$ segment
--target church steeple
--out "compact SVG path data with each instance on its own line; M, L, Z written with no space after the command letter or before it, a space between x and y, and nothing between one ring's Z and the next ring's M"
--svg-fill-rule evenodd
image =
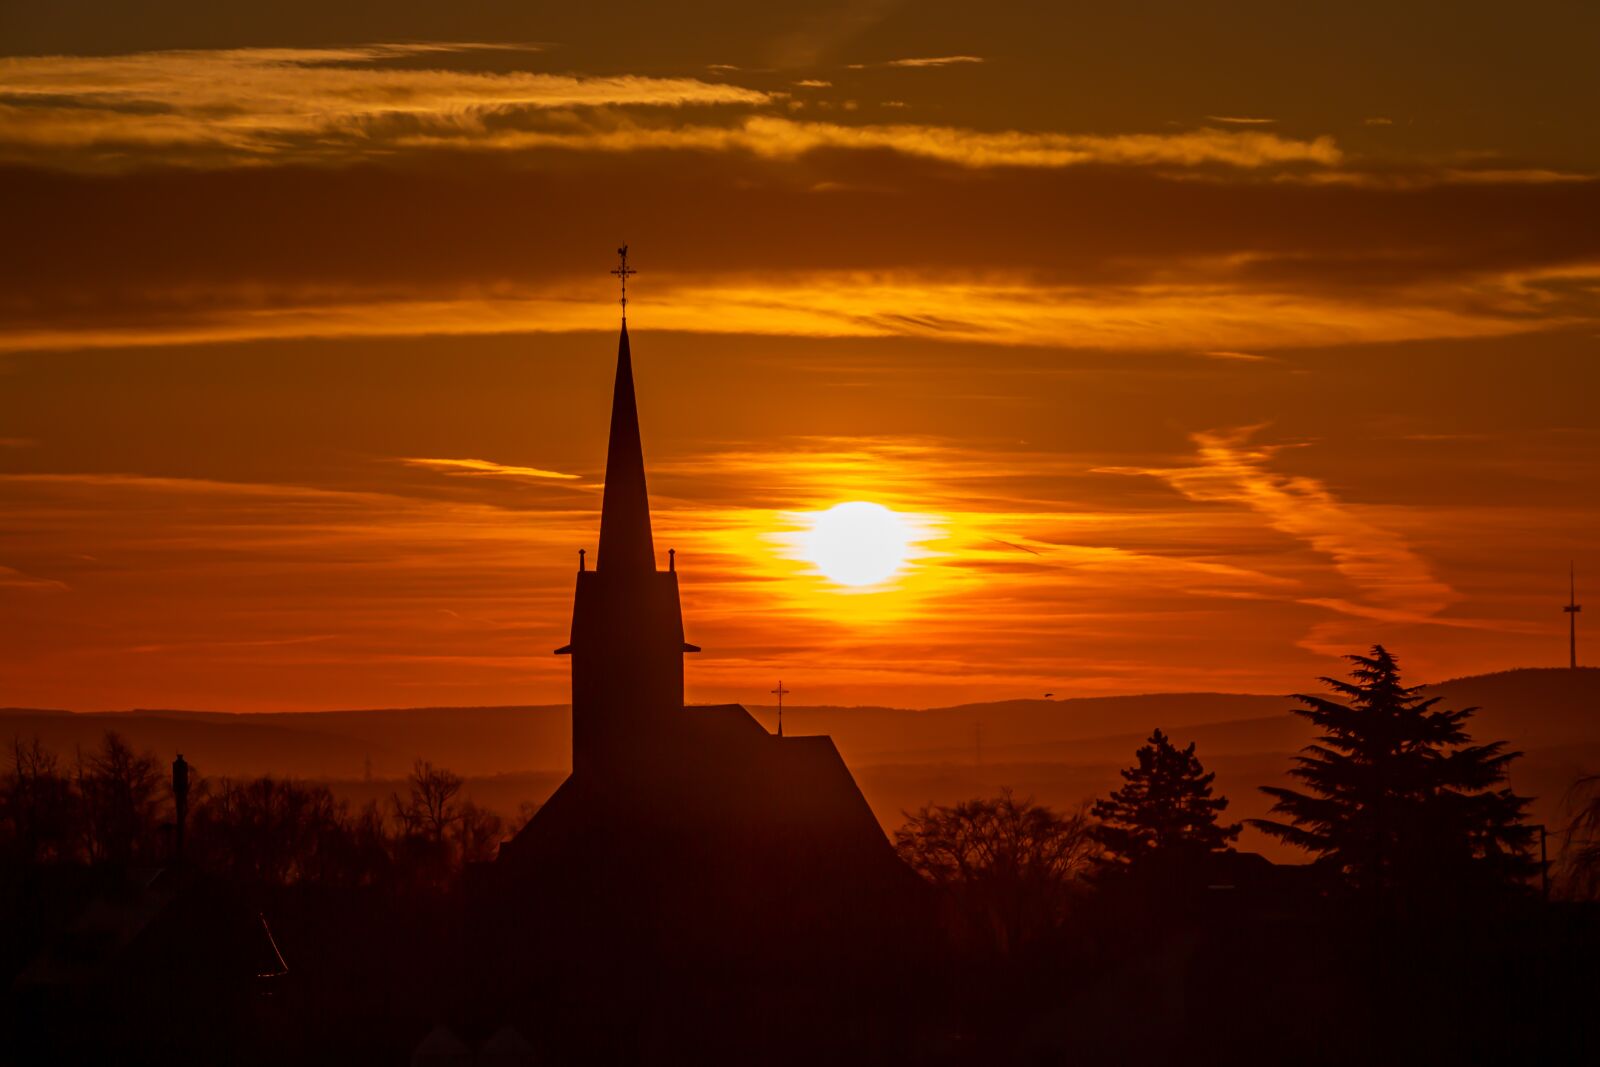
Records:
M603 571L651 572L655 570L652 533L627 327L624 319L620 335L612 408L598 555L596 568Z
M578 570L571 641L556 653L572 655L572 733L574 773L582 778L614 783L630 780L647 771L682 729L684 653L699 650L684 641L676 569L656 570L628 332L624 318L619 340L597 558L594 570ZM624 247L618 273L625 285L628 273Z

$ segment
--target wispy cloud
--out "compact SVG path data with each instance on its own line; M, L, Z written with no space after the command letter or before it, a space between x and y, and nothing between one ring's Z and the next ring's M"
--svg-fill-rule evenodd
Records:
M932 68L971 64L982 64L986 60L982 57L962 54L945 56L904 58L873 63L850 64L850 69L867 69L873 67L898 68Z
M1593 183L1595 174L1539 168L1480 167L1476 168L1447 167L1404 170L1325 169L1305 170L1273 176L1273 180L1307 185L1344 186L1372 189L1397 190L1427 189L1445 186L1507 186Z
M1237 361L1251 350L1406 340L1501 336L1596 321L1590 287L1600 273L1575 271L1482 280L1471 302L1427 286L1390 292L1379 302L1365 292L1285 292L1252 286L1247 282L1091 286L1042 283L1030 279L919 277L903 272L834 271L769 275L757 284L746 278L657 277L652 305L637 312L642 327L708 333L820 337L915 337L938 341L1123 350L1187 349ZM573 301L566 282L443 299L355 291L296 302L296 294L217 293L180 313L168 307L146 324L15 327L0 335L0 352L231 341L270 337L331 337L532 333L592 330L598 323L592 307Z
M512 465L474 458L427 458L403 457L398 461L405 465L454 475L529 478L537 480L580 480L578 475L531 467Z
M0 565L0 588L35 591L62 591L68 589L67 583L57 580L37 577L8 566Z
M1344 156L1331 137L1300 139L1253 131L1198 130L1176 133L1103 135L1021 131L980 131L956 127L903 124L846 125L757 115L734 124L662 126L631 122L578 128L435 130L396 137L398 146L512 150L564 148L574 150L618 152L645 150L745 151L768 159L791 159L821 149L883 150L969 167L1061 168L1091 164L1190 167L1212 165L1247 168L1303 164L1326 166L1337 164Z
M443 148L504 151L561 150L615 152L646 150L735 151L784 160L822 149L884 150L971 167L1065 167L1086 164L1251 168L1304 164L1332 167L1344 157L1331 137L1293 138L1257 131L1210 129L1170 133L1085 134L1043 131L976 130L950 126L807 123L761 114L687 124L648 118L647 113L720 106L751 109L781 102L782 94L694 78L451 69L458 55L488 46L443 43L318 49L252 49L150 52L111 56L29 56L0 58L0 159L97 169L173 164L213 167L366 158ZM983 62L973 55L893 60L885 66L928 67ZM803 89L829 87L821 78L796 81Z
M1302 598L1305 603L1363 619L1393 622L1429 622L1459 598L1453 589L1435 576L1432 569L1401 535L1373 518L1380 509L1359 507L1340 500L1323 482L1308 476L1283 474L1271 468L1283 447L1251 443L1259 427L1196 433L1197 462L1191 466L1168 468L1108 468L1108 472L1159 477L1194 502L1239 504L1259 514L1272 528L1300 540L1331 561L1336 571L1353 587L1354 596L1315 596Z
M314 153L319 137L382 143L385 124L467 123L488 114L613 106L678 107L688 105L761 104L771 99L765 92L693 79L625 75L596 77L516 71L494 72L389 65L391 60L430 57L445 61L456 53L489 47L471 44L419 44L320 49L253 49L149 52L115 56L37 56L0 58L0 154L25 158L45 150L165 146L210 150L229 163Z
M1235 431L1200 435L1195 463L1128 467L1163 484L1094 476L1102 456L962 437L825 437L752 440L690 451L654 448L651 473L658 548L676 547L691 638L708 649L690 668L693 699L734 700L757 680L804 664L808 693L918 705L1071 684L1075 692L1140 691L1156 676L1164 688L1281 690L1316 668L1291 640L1317 652L1344 652L1397 626L1445 623L1456 634L1511 627L1429 613L1453 595L1398 530L1415 517L1341 500L1326 483L1279 473L1288 456ZM576 548L594 543L597 499L537 494L525 509L514 478L478 479L469 499L423 492L392 465L368 464L366 489L96 473L0 477L8 522L0 530L0 597L17 601L0 619L10 647L40 650L6 663L8 693L88 707L153 699L238 707L557 700L566 694L564 664L546 652L566 639ZM793 550L805 514L844 499L876 500L909 516L920 536L917 556L889 590L865 594L833 587ZM1484 538L1483 514L1435 517L1463 543ZM47 588L19 581L45 572L70 583L72 596L39 596ZM1147 635L1163 634L1157 672Z
M891 67L921 68L968 64L980 64L985 62L985 58L971 55L958 54L946 56L914 58L905 58L888 61L885 65Z
M1215 350L1198 353L1204 358L1227 361L1263 363L1276 361L1271 357L1244 352L1221 350Z
M1276 123L1277 119L1264 117L1230 116L1209 115L1205 117L1208 121L1232 125L1267 125Z

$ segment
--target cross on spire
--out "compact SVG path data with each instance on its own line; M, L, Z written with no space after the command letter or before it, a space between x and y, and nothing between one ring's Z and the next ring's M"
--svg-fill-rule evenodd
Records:
M637 273L635 269L630 269L627 265L628 246L625 244L616 251L619 257L619 267L612 270L608 273L619 278L621 286L621 300L622 316L625 321L627 300L626 295L626 286L628 277Z
M770 692L778 696L778 707L777 732L779 737L783 736L782 716L783 704L783 697L792 691L785 688L780 680L777 688Z
M1569 615L1569 663L1571 668L1575 670L1578 665L1576 650L1576 622L1577 614L1582 611L1582 606L1576 602L1575 589L1575 567L1569 564L1569 604L1562 609Z

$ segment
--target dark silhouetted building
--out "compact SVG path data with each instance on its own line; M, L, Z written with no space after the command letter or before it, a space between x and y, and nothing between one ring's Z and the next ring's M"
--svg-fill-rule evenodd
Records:
M542 988L546 996L588 1003L597 983L610 990L620 1012L650 1010L674 996L672 975L763 972L798 977L849 959L902 958L925 910L924 883L899 860L831 740L823 736L776 736L738 705L684 706L682 657L699 649L685 642L675 564L659 570L653 539L626 323L620 336L598 553L592 570L579 563L570 643L557 652L572 657L572 773L482 875L485 905L474 909L482 944L505 960L501 990ZM769 1001L775 1013L804 1009L775 992L732 979L731 997Z

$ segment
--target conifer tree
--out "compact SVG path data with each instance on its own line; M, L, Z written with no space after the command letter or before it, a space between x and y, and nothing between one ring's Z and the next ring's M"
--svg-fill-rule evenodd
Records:
M1538 871L1529 854L1534 829L1521 823L1528 800L1512 793L1506 783L1510 764L1521 753L1505 751L1505 742L1473 745L1464 725L1477 708L1455 711L1436 708L1439 698L1421 699L1418 688L1403 685L1395 657L1379 644L1366 655L1351 655L1351 680L1321 679L1344 703L1319 696L1297 695L1304 707L1292 710L1323 730L1317 742L1303 749L1290 773L1307 791L1270 785L1261 788L1276 801L1271 811L1288 820L1249 820L1263 831L1316 854L1320 861L1338 870L1353 888L1381 894L1455 893L1480 888L1513 885Z
M1216 818L1228 805L1227 798L1211 796L1214 774L1206 772L1195 754L1194 742L1180 751L1160 729L1156 729L1145 746L1136 751L1137 766L1120 771L1126 784L1093 805L1092 813L1100 822L1096 835L1115 863L1132 866L1156 857L1166 858L1221 849L1238 836L1240 825L1219 825Z

